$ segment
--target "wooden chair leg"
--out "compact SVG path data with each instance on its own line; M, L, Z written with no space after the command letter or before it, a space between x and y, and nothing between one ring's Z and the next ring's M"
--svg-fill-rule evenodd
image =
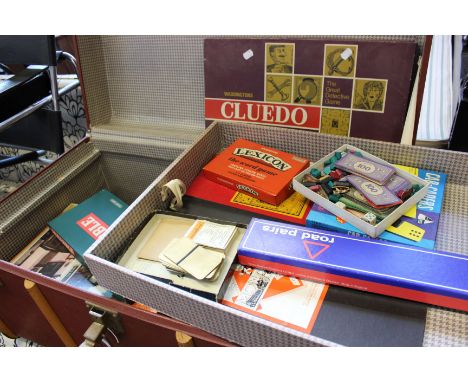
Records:
M56 314L40 290L36 283L29 280L24 280L24 286L27 291L53 329L62 341L65 346L72 347L76 347L77 345Z
M176 331L176 340L179 347L193 347L195 346L192 337L182 332Z

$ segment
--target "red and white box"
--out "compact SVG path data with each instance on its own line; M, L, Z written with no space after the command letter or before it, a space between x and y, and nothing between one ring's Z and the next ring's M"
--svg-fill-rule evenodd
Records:
M250 195L267 203L278 205L293 193L292 182L293 177L308 167L309 161L303 158L243 139L239 139L225 149L206 165L203 169L203 174L209 179L225 186Z

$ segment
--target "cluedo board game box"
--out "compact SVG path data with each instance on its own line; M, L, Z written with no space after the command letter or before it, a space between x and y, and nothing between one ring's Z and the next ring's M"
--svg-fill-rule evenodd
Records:
M321 133L374 139L400 143L410 94L416 55L416 44L412 42L394 41L360 41L328 39L206 39L204 44L205 70L205 120L226 120L298 128Z

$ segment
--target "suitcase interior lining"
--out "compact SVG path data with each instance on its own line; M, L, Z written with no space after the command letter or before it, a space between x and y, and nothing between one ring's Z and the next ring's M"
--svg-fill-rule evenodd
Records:
M200 133L205 126L204 111L203 36L79 36L77 40L82 74L88 107L91 129L96 127L131 131L139 128L163 131L168 129L173 133L177 131L192 133Z

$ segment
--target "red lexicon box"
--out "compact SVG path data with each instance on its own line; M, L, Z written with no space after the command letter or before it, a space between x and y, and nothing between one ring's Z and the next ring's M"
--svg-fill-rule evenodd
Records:
M278 205L294 192L291 185L293 177L309 166L309 161L303 158L243 139L239 139L220 153L203 168L204 175L209 179L252 196L267 203Z

